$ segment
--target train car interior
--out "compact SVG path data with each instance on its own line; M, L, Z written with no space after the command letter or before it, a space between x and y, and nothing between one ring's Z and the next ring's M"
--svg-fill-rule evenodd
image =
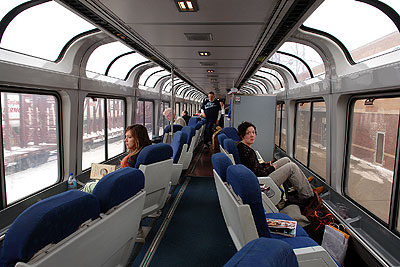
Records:
M400 266L400 211L400 0L167 0L2 0L0 5L0 97L2 110L0 140L0 267L23 266L313 266ZM147 138L133 136L133 126L140 126ZM278 179L283 172L283 166L291 166L284 180ZM242 130L243 122L249 122L252 126Z

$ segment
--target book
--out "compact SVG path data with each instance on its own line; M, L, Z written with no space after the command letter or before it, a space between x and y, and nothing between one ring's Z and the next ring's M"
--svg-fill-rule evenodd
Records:
M297 221L284 220L276 219L269 219L267 218L266 220L270 231L271 233L285 236L294 237L296 236Z
M100 164L96 163L92 163L91 166L90 179L94 179L98 180L105 176L106 175L114 171L115 171L116 167L115 165Z

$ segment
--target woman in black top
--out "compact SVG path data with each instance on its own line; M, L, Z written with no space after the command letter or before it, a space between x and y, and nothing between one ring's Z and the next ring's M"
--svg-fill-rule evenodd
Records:
M237 145L241 163L253 171L257 177L268 176L279 186L283 184L287 180L289 180L298 192L300 196L306 199L314 196L312 189L306 177L297 165L290 161L290 159L286 157L280 159L272 164L266 163L260 163L255 152L251 147L255 140L256 134L256 128L251 122L242 122L238 127L238 134L241 140Z

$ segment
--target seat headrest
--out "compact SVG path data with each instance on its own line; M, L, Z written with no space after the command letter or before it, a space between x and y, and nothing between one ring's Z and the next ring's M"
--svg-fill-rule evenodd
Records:
M252 213L259 237L270 237L270 232L267 224L263 206L262 201L261 192L258 180L254 173L244 165L240 164L236 165L228 166L227 173L227 181L232 187L235 193L240 196L244 204L248 204L250 207Z
M0 259L0 266L13 266L18 262L28 262L34 254L47 245L51 243L57 243L76 231L81 224L90 219L96 219L100 212L99 203L96 197L90 194L77 190L71 190L56 195L40 201L28 208L17 217L7 232L4 239Z
M182 125L178 124L173 124L173 131L174 133L181 130L183 127ZM170 131L170 125L167 125L164 129L164 134L167 133L171 132Z
M231 160L227 157L225 153L221 153L221 152L212 155L212 161L213 167L218 174L224 183L225 181L226 183L226 174L228 167L232 165L232 164Z
M223 146L224 148L228 153L233 155L235 162L235 164L240 164L240 158L239 154L235 141L229 138L227 138L224 140L224 144Z
M229 267L233 266L240 267L254 266L277 267L298 267L298 263L297 258L293 250L289 244L283 241L275 239L261 237L257 239L253 240L248 243L237 252L223 267Z
M218 141L221 146L224 147L224 140L228 138L227 137L225 134L221 133L220 132L217 136Z
M204 123L201 121L197 122L197 124L195 126L195 130L199 130Z
M190 145L192 138L195 134L195 130L194 128L189 126L184 126L186 127L183 127L181 131L187 134L187 137L186 144Z
M229 138L235 141L241 141L241 140L238 135L238 133L236 129L237 128L231 127L226 127L221 130L221 133L223 133Z
M195 127L198 122L199 121L201 120L200 117L196 116L192 116L189 120L188 126L195 128Z
M105 213L111 208L118 205L128 199L135 195L144 188L145 180L143 172L137 169L129 167L125 167L110 173L102 178L96 185L93 191L93 195L95 195L99 201L101 213Z
M154 144L144 147L139 153L136 163L135 168L139 168L140 164L148 165L153 163L158 162L172 158L173 152L172 148L169 144L161 143L157 143L159 144Z
M185 132L181 131L178 131L180 132L175 133L172 139L170 146L171 146L173 150L173 154L172 159L173 157L173 163L178 163L179 159L180 158L183 146L186 143L187 139L187 135Z

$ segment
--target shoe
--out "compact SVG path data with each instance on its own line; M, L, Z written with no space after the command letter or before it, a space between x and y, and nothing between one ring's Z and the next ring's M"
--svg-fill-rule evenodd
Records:
M324 186L321 186L311 189L319 195L324 191Z
M311 176L307 178L308 182L311 182L314 178L315 177Z

